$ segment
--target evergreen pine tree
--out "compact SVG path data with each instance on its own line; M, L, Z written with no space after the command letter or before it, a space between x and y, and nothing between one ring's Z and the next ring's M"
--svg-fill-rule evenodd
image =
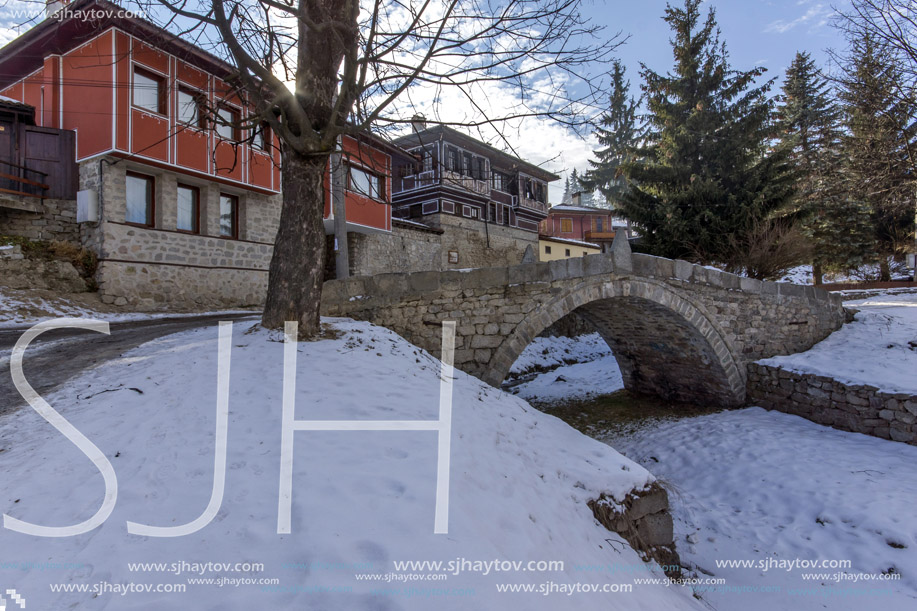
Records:
M725 263L732 268L751 267L741 258L761 236L778 235L769 224L773 215L788 205L794 191L785 150L768 147L773 135L772 104L766 97L772 82L755 87L754 80L765 72L762 67L745 72L731 70L725 48L721 43L712 7L701 25L699 0L686 0L683 9L668 4L664 18L675 32L672 44L675 61L673 72L661 76L644 65L641 72L648 111L648 130L645 144L635 152L635 158L623 165L631 186L621 203L621 214L635 223L646 247L656 255Z
M778 111L782 136L797 175L797 191L795 200L803 220L802 227L804 235L811 241L814 283L820 285L824 269L849 269L859 266L869 258L873 244L868 211L862 203L848 196L843 187L839 165L840 113L826 79L822 76L808 53L799 51L787 71Z
M578 173L578 169L574 168L571 174L570 179L570 189L571 201L574 194L579 193L583 190Z
M561 205L569 205L572 199L572 194L571 190L570 177L566 176L564 190L561 200Z
M607 203L613 208L622 198L628 189L627 181L622 170L623 163L629 158L637 144L639 134L636 111L637 103L629 94L630 82L625 80L625 69L619 60L615 60L613 66L611 91L609 109L602 116L594 132L602 148L595 152L596 160L590 160L590 169L586 171L581 180L586 189L599 191Z
M888 257L901 253L912 244L914 233L914 204L917 182L912 161L917 144L917 101L897 95L900 70L891 51L871 36L850 39L850 55L844 69L840 98L844 107L846 132L842 140L843 174L850 197L865 205L871 214L876 253L880 260L880 280L890 280Z

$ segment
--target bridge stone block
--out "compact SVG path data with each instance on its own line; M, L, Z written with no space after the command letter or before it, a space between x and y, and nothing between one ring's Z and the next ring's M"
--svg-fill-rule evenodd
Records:
M712 270L708 270L711 275L715 275L719 286L729 290L741 290L741 282L742 278L734 274Z
M463 286L465 272L462 272L454 270L448 270L439 273L440 277L439 282L439 286L441 290L460 290Z
M614 272L614 265L612 256L608 254L603 253L584 256L582 260L583 264L583 276L606 275Z
M639 254L634 254L632 257L632 273L637 276L646 277L653 277L657 276L656 258L649 255Z
M762 282L756 279L743 277L739 279L740 284L740 288L743 292L753 294L760 294L762 289Z
M676 279L687 281L691 280L695 267L694 265L689 262L682 260L676 260L674 263L674 274Z
M568 263L569 259L560 259L548 262L550 276L550 280L553 281L565 280L569 278L567 263Z
M526 284L536 281L537 274L536 263L526 263L518 265L507 267L508 280L510 284Z
M374 297L383 298L390 296L396 296L405 294L408 290L408 277L417 275L415 274L379 274L381 275L372 276L370 280L373 284L371 295Z
M584 270L583 261L581 257L577 258L573 258L567 259L567 273L569 278L581 278L584 274Z
M656 276L664 280L670 279L674 277L674 261L663 258L656 258L655 262L656 268Z
M437 291L441 288L441 273L433 271L421 272L412 273L407 276L407 283L411 291L414 291L421 294Z
M782 296L801 298L805 298L806 294L805 287L789 283L777 283L778 287L778 294Z
M508 283L508 268L504 267L491 267L489 268L481 268L467 272L463 284L464 288L478 289L496 287L505 287Z
M633 261L631 248L625 232L619 230L615 235L612 245L612 254L615 267L618 273L622 275L633 273Z

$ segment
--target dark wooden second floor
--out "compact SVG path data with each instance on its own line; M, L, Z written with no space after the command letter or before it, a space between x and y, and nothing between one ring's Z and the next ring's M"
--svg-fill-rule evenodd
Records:
M548 214L548 183L559 178L553 174L448 127L440 125L423 129L417 129L410 135L396 140L395 144L407 150L412 156L395 161L392 178L393 202L418 201L431 197L450 196L460 201L485 205L491 202L529 213L540 219Z

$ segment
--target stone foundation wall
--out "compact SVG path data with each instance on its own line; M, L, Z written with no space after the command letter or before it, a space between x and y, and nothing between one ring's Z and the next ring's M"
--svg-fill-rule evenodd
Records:
M906 394L894 394L882 392L873 386L844 384L829 377L808 373L800 373L751 362L748 366L747 404L800 416L817 423L839 429L917 445L917 396Z
M24 237L33 240L61 241L80 244L80 231L76 219L76 204L75 200L36 199L36 206L40 208L39 213L0 207L0 235L11 235Z
M280 195L269 196L237 190L212 181L195 181L172 172L144 167L141 172L155 177L155 228L149 228L126 224L125 181L129 167L122 163L101 163L95 161L80 164L81 188L96 188L100 194L101 222L82 225L82 244L98 253L99 267L96 277L102 302L142 309L169 307L186 308L238 307L262 304L266 293L267 274L280 214ZM180 180L198 188L200 196L200 234L177 231L177 188ZM220 237L219 199L222 191L239 197L239 239Z
M146 310L168 308L185 309L196 309L256 306L262 304L266 295L268 274L249 270L218 268L206 268L130 262L109 261L101 262L99 269L100 287L104 284L102 302L122 306L129 305L138 310Z

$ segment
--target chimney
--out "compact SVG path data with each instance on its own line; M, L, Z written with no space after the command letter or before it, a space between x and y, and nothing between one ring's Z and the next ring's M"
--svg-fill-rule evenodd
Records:
M580 206L581 204L582 196L582 192L576 192L572 194L571 199L571 204L574 206Z
M426 117L422 114L418 113L413 115L411 122L414 131L418 132L422 131L426 129Z

